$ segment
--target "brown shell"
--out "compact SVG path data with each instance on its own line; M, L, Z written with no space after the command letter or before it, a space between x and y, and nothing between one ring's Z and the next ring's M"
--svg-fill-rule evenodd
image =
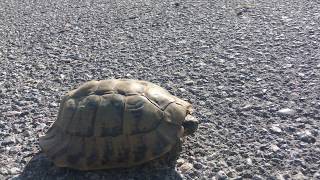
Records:
M59 167L68 167L82 170L103 169L122 167L128 167L141 164L160 157L171 150L175 145L183 133L182 122L191 109L191 105L187 102L180 99L172 95L164 89L150 82L135 80L104 80L100 81L88 81L78 88L67 93L62 99L57 120L52 125L45 136L40 138L40 146L50 159Z

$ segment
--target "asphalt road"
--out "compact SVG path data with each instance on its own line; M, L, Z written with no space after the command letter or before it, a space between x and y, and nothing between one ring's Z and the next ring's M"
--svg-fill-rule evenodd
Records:
M166 0L84 0L80 1L44 0L33 1L25 0L0 0L0 179L192 179L297 179L320 179L320 31L320 0L249 0L245 1L233 0L170 1ZM151 81L167 89L173 94L191 102L195 110L195 115L201 122L199 129L195 135L185 140L181 157L174 169L164 170L150 170L146 167L140 169L82 172L66 169L56 168L43 154L39 154L38 138L43 135L55 119L58 111L60 97L68 91L91 79L109 79L112 78L131 78Z

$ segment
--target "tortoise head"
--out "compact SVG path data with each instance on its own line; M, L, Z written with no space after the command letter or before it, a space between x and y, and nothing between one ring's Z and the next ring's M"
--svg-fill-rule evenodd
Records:
M198 128L199 121L193 116L192 117L189 113L185 118L184 122L182 124L183 128L184 126L184 131L183 136L191 135L191 134L195 133L195 132Z

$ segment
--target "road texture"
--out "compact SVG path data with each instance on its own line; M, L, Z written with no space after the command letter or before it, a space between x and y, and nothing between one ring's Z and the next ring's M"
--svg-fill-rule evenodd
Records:
M197 1L187 0L66 0L0 0L0 179L157 179L215 179L219 180L232 179L280 179L320 179L320 0L201 0ZM131 78L151 81L167 89L173 94L191 102L195 110L195 115L201 122L199 129L195 135L185 139L181 156L175 168L171 169L151 170L147 167L125 170L86 172L57 168L39 151L38 140L57 117L60 97L68 91L91 79L108 79L111 78Z

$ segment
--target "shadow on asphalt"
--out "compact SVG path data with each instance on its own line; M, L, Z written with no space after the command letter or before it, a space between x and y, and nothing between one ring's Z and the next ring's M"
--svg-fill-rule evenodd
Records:
M126 169L114 169L110 170L98 171L80 171L67 168L59 168L54 165L43 153L38 153L30 160L21 174L12 179L17 180L71 180L110 180L118 179L123 180L158 180L183 180L179 174L174 168L156 169L152 169L145 167L141 167Z

